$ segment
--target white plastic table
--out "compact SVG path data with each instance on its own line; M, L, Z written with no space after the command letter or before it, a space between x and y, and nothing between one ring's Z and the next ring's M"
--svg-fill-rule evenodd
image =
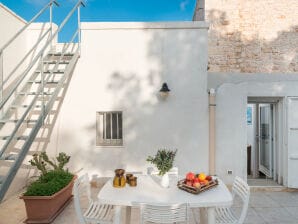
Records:
M177 180L173 181L169 188L163 188L156 182L152 176L140 175L137 180L137 187L131 187L127 185L123 188L116 188L112 186L112 179L105 184L98 195L98 200L102 203L115 205L115 216L114 223L119 224L121 216L121 207L126 206L126 223L129 223L131 218L131 206L139 206L143 203L155 203L168 204L187 203L192 208L206 208L208 216L208 224L215 224L215 212L214 210L216 206L232 206L232 196L231 194L223 182L219 179L219 185L209 190L196 195L181 190L176 186Z

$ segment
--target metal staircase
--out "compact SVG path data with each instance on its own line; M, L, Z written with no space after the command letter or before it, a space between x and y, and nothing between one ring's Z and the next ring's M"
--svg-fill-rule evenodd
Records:
M69 82L76 63L80 54L80 6L84 6L83 1L78 1L54 33L52 23L52 9L53 5L59 6L55 0L51 0L43 9L0 49L0 74L1 78L0 127L0 202L1 202L20 168L25 169L31 168L29 164L24 161L25 157L36 153L30 149L34 141L37 141L37 136L46 119L51 115L54 106L59 98L66 89ZM50 26L48 30L44 31L37 41L16 66L9 74L3 74L5 51L28 27L34 21L48 9L50 10ZM78 28L72 37L69 43L53 45L53 40L58 34L77 9L78 19ZM30 56L30 62L26 64L25 69L17 76L16 71L26 62ZM34 50L41 49L36 53ZM74 43L76 37L78 41ZM47 138L42 140L48 141Z

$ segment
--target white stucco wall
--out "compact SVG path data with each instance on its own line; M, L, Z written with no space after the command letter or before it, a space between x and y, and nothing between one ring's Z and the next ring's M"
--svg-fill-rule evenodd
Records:
M232 183L235 175L245 178L247 177L246 170L246 157L247 134L246 115L247 97L277 97L298 96L298 78L297 74L288 75L282 74L253 74L219 73L208 73L208 88L217 87L216 100L216 173L228 183ZM287 183L287 153L283 154L284 167L283 171L284 183ZM234 175L228 175L226 170L232 170ZM285 143L282 145L284 153L287 149ZM283 118L286 126L286 113L284 113ZM284 139L287 139L287 133L285 133Z
M2 4L0 2L0 31L1 35L0 42L0 48L10 40L27 22L15 14ZM25 55L26 51L26 32L22 33L14 42L3 51L3 73L4 71L3 77L5 81L5 79L13 68L17 65L18 61ZM7 84L11 83L10 80Z
M200 22L183 22L181 23L82 23L82 53L76 67L52 136L48 151L55 153L59 151L65 151L71 155L71 169L75 171L82 169L86 172L98 174L102 176L113 176L115 168L123 168L129 171L145 171L148 165L145 161L148 155L154 155L158 148L178 149L175 165L179 167L179 172L183 174L188 171L208 171L208 111L207 78L206 72L207 64L207 24ZM95 147L95 141L96 111L111 111L118 110L123 111L123 125L124 147ZM171 90L169 98L163 101L158 98L158 93L163 82L166 82Z

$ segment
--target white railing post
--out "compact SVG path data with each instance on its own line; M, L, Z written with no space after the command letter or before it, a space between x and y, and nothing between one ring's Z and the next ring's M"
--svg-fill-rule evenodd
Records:
M1 84L0 97L1 102L0 100L1 103L3 99L3 88L4 88L3 84L4 78L4 73L3 75L4 71L3 56L3 51L0 51L0 80ZM3 116L3 108L1 108L1 113L0 115L2 119Z
M42 122L42 126L44 123L45 107L44 96L44 68L43 53L42 53L40 57L40 61L41 67L40 71L41 79L41 86L42 86L41 91L42 103L41 108L42 118L43 116Z
M52 35L53 31L52 33L53 28L52 23L52 13L53 3L51 3L50 8L50 37L52 40ZM53 39L50 44L50 48L52 49L52 47L53 43L52 45Z
M79 49L79 56L81 53L81 29L80 14L80 4L78 7L78 43L79 47L78 45Z

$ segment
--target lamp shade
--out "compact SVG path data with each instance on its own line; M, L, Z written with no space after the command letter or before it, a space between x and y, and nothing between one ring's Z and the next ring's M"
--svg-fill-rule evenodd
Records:
M160 92L165 93L170 92L170 88L169 90L167 83L163 83L162 88L161 87Z

